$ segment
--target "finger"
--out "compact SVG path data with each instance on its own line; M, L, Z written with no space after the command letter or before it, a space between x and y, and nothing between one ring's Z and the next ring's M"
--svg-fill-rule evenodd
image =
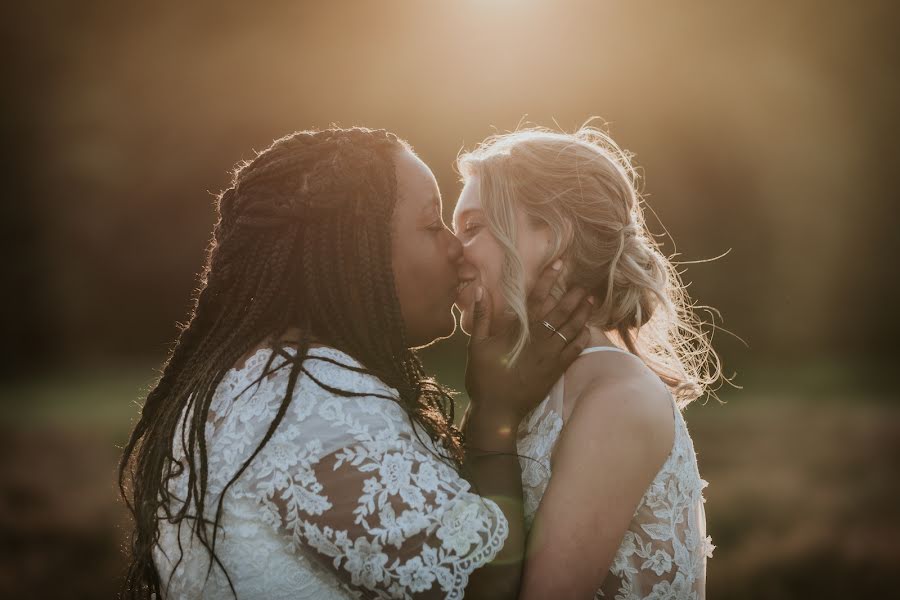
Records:
M566 323L558 328L565 338L571 341L577 336L582 328L585 327L593 312L594 305L591 297L589 296L582 300L569 319Z
M558 337L555 331L546 325L550 322L542 319L531 324L530 327L532 337L538 340L544 340L553 337Z
M565 294L544 319L558 329L568 321L587 295L587 291L583 288L579 287L574 287Z
M550 266L545 268L541 275L536 282L528 298L528 311L531 320L541 320L548 310L545 310L545 304L548 299L552 300L549 295L561 272L562 264L562 260L558 259Z
M475 291L475 299L473 311L473 329L472 340L476 342L486 340L490 334L492 307L492 300L489 292L483 286L479 285Z
M593 301L591 297L587 296L582 299L569 318L564 324L556 328L552 336L559 344L559 352L562 352L563 348L572 343L575 338L579 335L581 329L585 328L590 317L593 311Z
M586 327L582 327L579 333L563 350L559 355L559 366L564 370L568 368L578 357L581 353L588 345L591 337L590 330Z

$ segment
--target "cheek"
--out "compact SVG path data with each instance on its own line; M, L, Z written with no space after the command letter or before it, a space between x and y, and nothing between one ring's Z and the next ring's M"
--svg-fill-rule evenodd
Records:
M518 246L519 253L522 258L525 275L525 288L527 292L530 292L539 275L540 266L548 260L551 246L548 237L537 233L533 233L524 240L520 239Z
M394 257L393 262L394 282L403 317L407 328L415 328L417 324L421 310L421 300L416 281L422 276L423 269L421 263L422 261L404 240L394 245Z
M433 300L438 297L445 299L452 284L448 282L446 259L442 260L440 254L435 249L424 244L420 244L410 251L396 267L395 272L400 271L405 295L412 301L408 303L413 312L426 313L432 308Z
M404 319L408 321L410 317L410 307L414 304L412 301L412 288L411 284L412 276L408 265L405 261L394 259L393 266L394 284L398 299L400 304Z
M464 259L478 271L478 281L492 292L498 290L504 255L502 249L494 239L482 233L479 238L471 241L464 249Z
M533 248L522 253L523 265L525 272L525 287L526 291L530 292L538 276L538 269L545 258L542 253L538 252Z
M430 342L436 337L449 335L456 324L451 309L456 281L456 267L450 260L452 254L447 245L431 236L403 240L409 244L397 244L399 254L395 257L394 264L395 282L410 343L417 345Z
M482 285L491 295L494 307L493 316L495 320L501 317L506 309L507 305L501 291L500 283L504 258L504 252L498 243L490 236L482 234L464 246L464 259L478 271L476 282L468 288L466 293L460 304L461 314L460 325L467 334L471 333L473 325L473 315L472 306L474 302L474 288L476 284Z

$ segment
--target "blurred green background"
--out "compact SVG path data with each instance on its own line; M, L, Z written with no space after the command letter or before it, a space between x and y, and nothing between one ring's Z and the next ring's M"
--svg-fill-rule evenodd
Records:
M840 598L885 595L900 565L900 405L891 381L898 355L897 199L900 45L895 29L900 10L891 2L697 2L500 0L329 2L123 2L46 0L7 7L1 24L5 92L0 95L4 183L0 246L6 259L2 301L5 340L0 403L0 597L109 598L116 592L123 563L122 542L126 521L114 487L114 461L185 311L213 224L212 195L226 185L231 167L285 132L331 124L385 127L408 139L437 175L448 216L461 187L451 165L458 151L522 121L572 130L595 114L644 169L651 230L671 233L663 248L683 261L719 260L686 265L693 298L722 310L725 326L748 344L721 332L714 337L727 371L743 389L721 388L720 402L695 403L686 412L707 487L708 528L717 548L708 568L710 598ZM460 389L466 339L459 335L424 352L427 363L443 382Z

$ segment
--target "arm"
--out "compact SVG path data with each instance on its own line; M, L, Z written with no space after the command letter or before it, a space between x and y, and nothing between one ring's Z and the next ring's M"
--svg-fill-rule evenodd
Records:
M470 486L437 452L424 431L415 432L402 408L394 401L374 396L347 398L324 395L315 400L308 395L289 409L309 411L302 425L280 428L247 471L242 490L251 494L260 505L262 519L285 537L291 548L333 574L342 584L366 597L462 598L471 572L492 559L502 546L508 530L505 517L495 503L470 492Z
M467 442L466 457L461 473L479 494L496 502L506 519L509 533L502 549L492 562L473 573L466 591L466 598L517 598L522 571L522 559L525 548L524 516L522 498L521 472L518 460L515 438L518 422L512 423L516 419L479 411L468 411L463 431Z
M553 474L538 511L529 541L529 552L523 580L522 599L591 597L602 584L641 498L669 454L673 443L674 429L671 400L662 383L631 374L588 388L578 399L572 415L564 428L554 455Z
M466 459L462 473L480 495L495 500L507 519L509 533L503 548L492 562L473 573L466 594L467 598L516 598L519 592L525 549L525 536L521 475L516 445L516 433L521 419L544 398L550 388L586 345L590 333L584 326L591 308L583 290L574 290L549 311L543 311L544 302L558 273L548 268L529 297L530 315L563 324L560 328L569 343L541 326L514 367L509 369L502 360L510 347L511 337L501 323L492 329L489 317L492 313L491 298L484 289L478 290L475 311L475 325L469 347L466 380L470 401L462 426L466 442Z

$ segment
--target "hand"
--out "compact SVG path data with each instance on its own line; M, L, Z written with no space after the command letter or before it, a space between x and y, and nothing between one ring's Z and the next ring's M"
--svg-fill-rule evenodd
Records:
M469 341L466 371L466 387L470 397L470 411L514 427L536 406L542 401L553 385L589 343L590 335L586 325L593 306L584 289L576 288L569 290L558 303L549 294L560 273L558 262L544 270L528 298L528 311L531 337L513 366L508 366L506 358L512 349L517 333L509 321L492 324L493 300L489 292L481 286L476 291L473 332ZM552 325L556 331L549 329L542 322Z

